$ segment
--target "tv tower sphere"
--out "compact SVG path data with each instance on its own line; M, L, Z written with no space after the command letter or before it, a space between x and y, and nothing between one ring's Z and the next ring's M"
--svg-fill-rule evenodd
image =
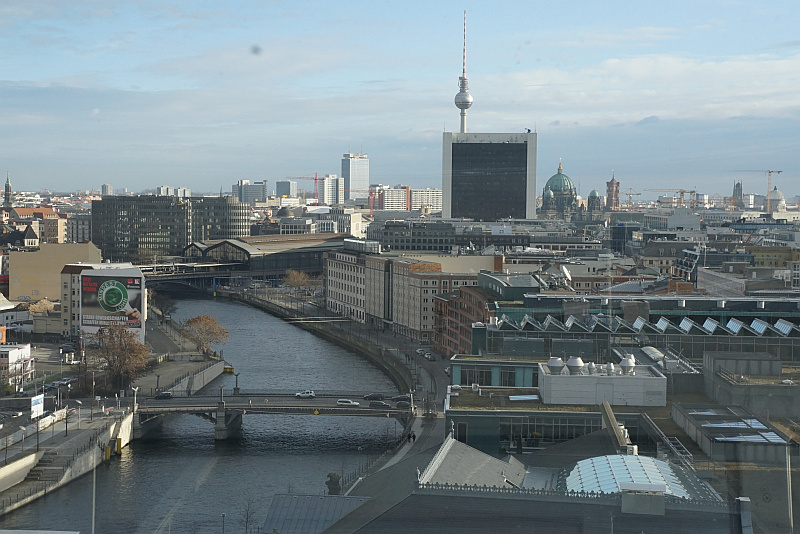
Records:
M456 106L461 110L465 110L470 108L473 102L473 96L469 93L468 84L468 79L463 76L459 78L459 86L460 90L455 97L454 101Z

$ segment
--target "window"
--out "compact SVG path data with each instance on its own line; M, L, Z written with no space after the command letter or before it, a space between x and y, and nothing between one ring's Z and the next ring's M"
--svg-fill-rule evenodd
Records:
M516 369L512 367L501 367L500 380L500 386L508 386L512 387L516 385Z

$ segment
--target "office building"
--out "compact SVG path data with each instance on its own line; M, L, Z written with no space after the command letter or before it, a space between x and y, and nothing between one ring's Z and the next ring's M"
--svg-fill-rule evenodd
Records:
M232 186L232 192L234 197L240 202L251 204L258 202L265 202L269 195L267 187L267 181L254 182L252 183L248 180L241 180Z
M297 182L293 181L286 180L284 181L276 181L276 195L279 197L297 197Z
M321 203L330 206L339 204L343 204L346 198L346 182L343 178L333 174L328 174L319 180L318 188L319 200Z
M103 184L101 188L102 195L104 196L113 195L113 188L111 184Z
M344 153L342 160L342 170L341 175L344 181L343 187L346 200L355 199L366 199L369 191L369 161L367 155L362 153L358 154L348 153Z
M152 261L156 256L179 255L188 244L194 241L237 238L249 235L250 207L231 197L211 197L184 199L173 197L145 195L129 197L115 196L106 197L92 202L92 242L101 250L103 259L114 261Z
M443 138L442 218L469 218L479 221L493 221L510 218L533 219L536 215L536 133L489 134L445 132Z

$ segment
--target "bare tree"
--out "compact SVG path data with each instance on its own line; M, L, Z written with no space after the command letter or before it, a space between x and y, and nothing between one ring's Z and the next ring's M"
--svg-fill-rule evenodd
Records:
M256 512L256 508L254 500L251 498L247 498L241 510L241 514L240 521L244 528L245 533L249 533L249 525L255 520Z
M291 269L286 269L283 280L284 285L297 289L303 287L307 287L310 282L310 278L308 274L304 272Z
M212 344L216 344L225 343L229 336L227 330L222 327L214 318L208 315L201 315L186 320L183 324L183 331L196 342L199 350L204 353L209 353Z
M167 293L154 291L149 291L148 296L151 304L157 308L161 313L162 322L167 316L170 316L177 308L177 304L173 298Z
M144 373L146 366L149 350L146 345L138 342L130 331L124 325L111 325L100 329L97 334L93 334L89 348L90 354L106 363L109 378L116 389L126 389L133 380Z

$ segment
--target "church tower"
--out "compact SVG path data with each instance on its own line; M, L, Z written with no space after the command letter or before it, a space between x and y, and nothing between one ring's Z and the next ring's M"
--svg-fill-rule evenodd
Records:
M5 185L4 193L4 197L3 208L9 208L13 207L12 202L12 192L9 173L7 171L7 179Z

